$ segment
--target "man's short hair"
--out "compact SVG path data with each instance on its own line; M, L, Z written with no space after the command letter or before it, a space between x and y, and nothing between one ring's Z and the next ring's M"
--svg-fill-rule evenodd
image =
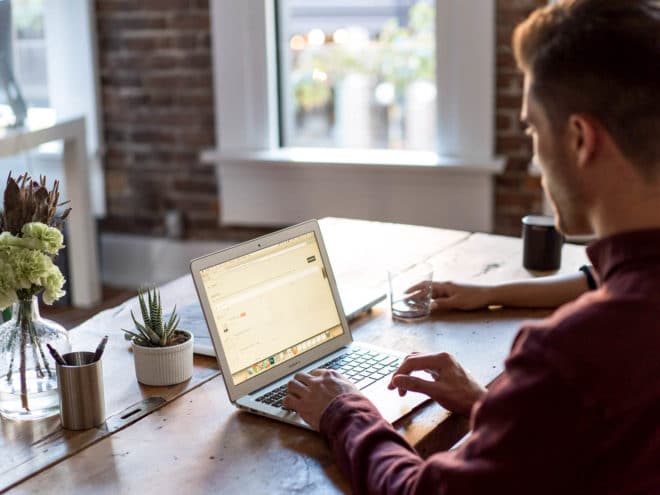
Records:
M593 116L606 128L626 157L647 177L660 177L660 0L564 0L535 11L516 28L513 37L513 49L519 67L531 77L531 92L547 112L553 128L557 132L563 129L570 114L585 113Z

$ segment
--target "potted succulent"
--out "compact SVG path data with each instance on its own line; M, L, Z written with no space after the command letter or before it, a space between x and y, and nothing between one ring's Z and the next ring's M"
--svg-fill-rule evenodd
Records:
M146 292L138 289L138 296L142 317L142 324L138 321L131 310L131 316L135 326L134 330L121 329L125 332L125 338L132 342L137 380L142 384L154 386L174 385L190 379L193 371L193 336L190 332L178 328L179 318L176 314L176 305L167 322L164 321L160 294L156 288L151 289L147 288Z

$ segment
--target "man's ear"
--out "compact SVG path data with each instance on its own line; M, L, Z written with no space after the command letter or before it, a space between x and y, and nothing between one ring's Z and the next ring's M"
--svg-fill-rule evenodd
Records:
M576 159L576 163L581 167L586 167L592 162L597 150L599 143L599 138L597 124L590 116L583 114L573 114L569 117L568 128L568 145L570 150L574 155Z

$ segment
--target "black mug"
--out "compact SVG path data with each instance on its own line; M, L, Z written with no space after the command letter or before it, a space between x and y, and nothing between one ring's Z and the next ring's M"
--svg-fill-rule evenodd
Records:
M522 218L523 254L523 265L527 270L542 271L548 271L559 270L561 263L561 254L563 242L563 235L556 230L554 223L554 218L550 216L533 215L529 215Z

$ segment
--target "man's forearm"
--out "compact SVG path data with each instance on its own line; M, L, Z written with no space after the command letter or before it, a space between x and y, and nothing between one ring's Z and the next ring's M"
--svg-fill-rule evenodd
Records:
M488 294L488 305L498 305L514 307L524 307L553 308L575 299L589 289L586 278L581 271L574 274L551 276L528 280L505 283L491 286L487 288Z

